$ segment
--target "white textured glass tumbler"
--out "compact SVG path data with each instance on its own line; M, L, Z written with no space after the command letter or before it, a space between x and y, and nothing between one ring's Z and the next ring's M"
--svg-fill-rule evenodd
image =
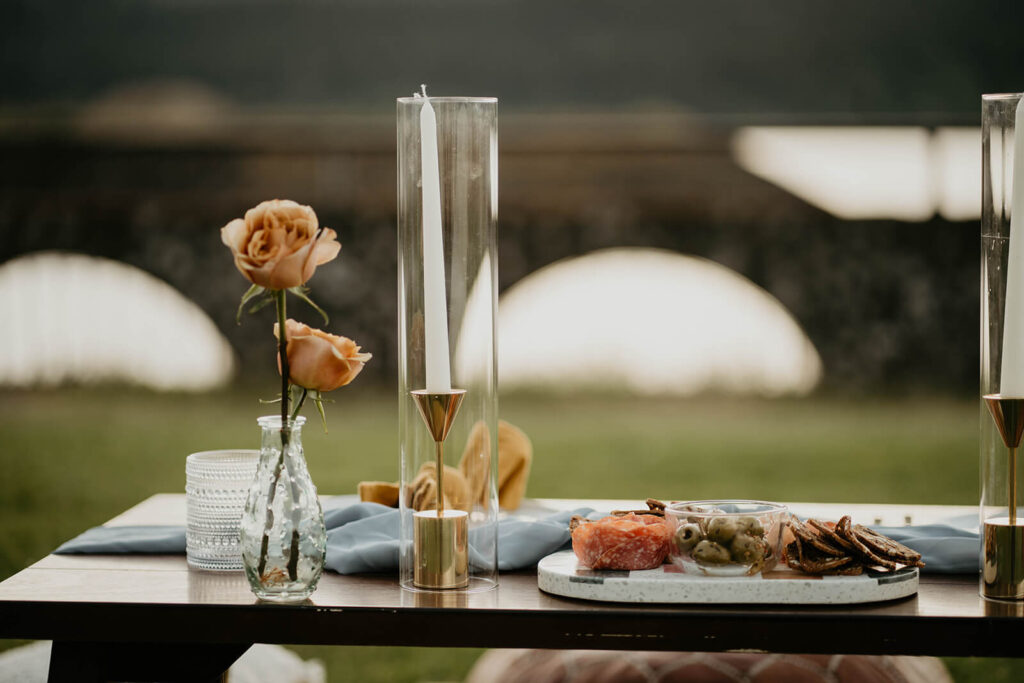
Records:
M194 568L208 570L239 570L243 568L239 538L240 522L249 489L258 469L259 452L255 450L219 450L190 454L186 460L186 481L187 515L186 544L188 564Z

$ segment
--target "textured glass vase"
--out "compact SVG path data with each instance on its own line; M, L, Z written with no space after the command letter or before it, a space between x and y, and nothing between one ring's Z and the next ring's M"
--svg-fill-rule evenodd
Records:
M323 570L326 547L326 535L322 510L305 462L301 440L301 428L305 421L303 417L295 417L283 434L281 416L259 417L262 434L259 469L248 495L242 519L240 538L244 568L252 590L260 599L277 602L303 601L313 593Z

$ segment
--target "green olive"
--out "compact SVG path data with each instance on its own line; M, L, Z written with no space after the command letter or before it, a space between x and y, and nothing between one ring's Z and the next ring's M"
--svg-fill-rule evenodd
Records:
M705 539L699 542L693 551L693 558L700 564L710 564L714 565L727 564L730 560L730 554L728 549L719 543Z
M675 546L680 553L685 553L691 550L702 538L699 526L697 524L689 523L681 526L677 529L674 535L674 540Z
M760 520L756 517L742 517L737 520L737 524L739 532L752 536L763 537L765 533L764 528Z
M737 523L733 519L726 517L713 517L708 524L707 537L711 540L723 544L729 543L737 533L738 529Z
M735 536L730 545L730 551L732 560L739 563L746 564L757 562L763 559L765 553L764 542L760 539L746 534L740 533Z

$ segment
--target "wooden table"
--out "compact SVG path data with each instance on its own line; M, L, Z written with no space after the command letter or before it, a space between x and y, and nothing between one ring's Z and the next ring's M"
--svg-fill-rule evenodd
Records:
M979 597L977 576L924 575L918 595L895 602L854 606L662 606L597 603L552 596L538 591L534 571L501 574L499 589L484 593L413 593L399 589L395 576L343 576L326 572L315 595L305 604L290 606L263 604L253 598L243 574L189 571L184 556L49 556L0 584L0 638L54 639L50 680L83 680L124 677L136 680L214 679L253 643L420 646L515 647L704 651L743 649L803 653L875 653L957 656L1019 656L1024 633L1024 605L987 602ZM851 512L858 521L900 523L908 515L918 524L955 511L970 513L974 508L828 505L815 507L815 514ZM185 496L165 494L149 498L109 524L183 524ZM620 501L546 501L550 505L601 505Z

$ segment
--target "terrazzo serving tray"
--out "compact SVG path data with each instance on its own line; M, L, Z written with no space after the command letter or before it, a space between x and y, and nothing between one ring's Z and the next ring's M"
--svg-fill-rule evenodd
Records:
M893 600L916 594L919 582L919 570L910 566L891 573L866 572L859 576L809 576L782 566L766 574L749 577L709 577L683 573L676 565L666 564L656 569L639 571L593 570L579 567L574 552L567 550L544 557L538 565L538 586L543 591L562 596L590 600L631 603L730 604L850 604Z

